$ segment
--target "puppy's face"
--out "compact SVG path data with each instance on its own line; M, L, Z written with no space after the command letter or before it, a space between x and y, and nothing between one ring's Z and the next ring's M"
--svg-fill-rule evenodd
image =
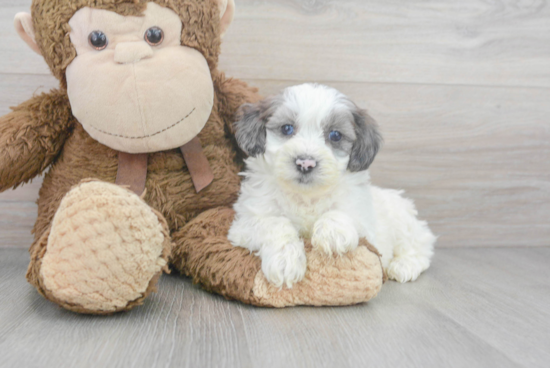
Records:
M239 112L240 120L235 123L237 143L250 156L263 155L266 161L273 169L273 173L282 184L296 191L322 191L334 187L346 171L357 171L366 170L373 160L379 148L381 141L376 124L369 116L346 97L334 89L319 85L307 84L288 88L282 94L255 104L243 105Z

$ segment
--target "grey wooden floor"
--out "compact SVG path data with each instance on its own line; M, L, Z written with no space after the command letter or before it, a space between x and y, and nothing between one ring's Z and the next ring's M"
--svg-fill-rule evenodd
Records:
M23 278L29 255L22 249L0 249L0 347L2 367L78 367L82 366L143 367L466 367L548 367L550 363L550 267L550 247L523 249L513 248L439 249L433 267L416 282L403 285L392 282L386 284L377 298L366 304L351 307L323 308L260 309L236 303L202 291L180 276L174 275L162 277L159 290L143 306L128 313L107 317L83 316L66 311L43 299Z
M134 311L109 317L80 316L63 310L41 298L24 277L41 179L0 195L0 367L152 366L219 367L550 367L550 163L550 0L238 0L235 20L224 40L219 68L258 87L265 96L290 85L311 81L329 84L345 92L379 121L386 143L371 169L374 182L382 186L405 189L439 238L434 265L414 284L387 283L377 298L365 305L337 308L257 309L208 294L176 274L162 278L159 292ZM0 116L35 93L58 86L41 57L29 50L13 31L12 20L15 12L29 10L30 0L0 0Z

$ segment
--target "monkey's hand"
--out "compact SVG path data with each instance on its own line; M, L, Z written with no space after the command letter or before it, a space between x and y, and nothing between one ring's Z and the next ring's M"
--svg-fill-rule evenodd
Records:
M0 118L0 192L28 181L38 175L52 163L60 152L66 139L70 133L74 119L72 115L69 102L65 92L57 90L53 90L48 93L44 93L29 100L14 108L12 112Z

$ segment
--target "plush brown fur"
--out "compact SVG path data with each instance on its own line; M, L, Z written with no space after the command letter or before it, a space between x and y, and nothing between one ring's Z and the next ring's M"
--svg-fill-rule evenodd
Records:
M31 257L27 278L46 297L68 309L81 312L102 313L98 311L87 311L55 299L42 287L39 274L41 260L47 250L46 246L51 222L64 195L74 186L88 177L109 182L115 182L117 167L117 152L99 143L90 137L72 115L66 91L65 70L77 53L70 42L68 21L77 10L85 6L109 10L124 15L140 15L148 1L139 0L63 0L52 2L45 0L34 0L32 6L36 41L53 74L60 80L61 88L34 98L16 107L12 113L0 118L0 191L28 181L48 168L38 199L38 217L33 230L35 239L30 249ZM256 90L237 80L227 78L216 69L220 49L219 10L216 1L176 0L154 0L160 5L170 8L181 17L183 25L181 44L198 49L208 61L215 86L215 100L212 114L199 136L215 177L214 182L197 195L179 149L149 154L145 201L155 209L166 223L168 232L174 233L207 208L229 206L236 199L240 181L237 175L241 168L236 156L236 151L230 131L234 113L242 103L258 101L259 97ZM127 309L142 302L137 300L128 304ZM149 290L153 290L155 283L152 279Z
M227 78L216 69L220 49L219 14L217 3L213 0L153 0L173 10L182 18L183 28L181 39L182 44L196 48L204 55L210 67L215 89L215 98L212 114L199 136L214 175L213 183L197 195L180 151L174 150L149 154L145 200L156 212L175 246L169 260L179 271L189 276L209 290L249 303L254 303L252 288L260 267L260 260L243 249L231 247L225 238L215 231L205 240L205 233L220 226L227 230L233 214L228 208L237 198L240 182L238 174L241 167L231 128L235 112L242 103L259 101L257 90L249 87L243 82ZM38 205L38 216L34 229L34 242L30 248L31 258L27 278L45 297L68 309L79 312L102 314L102 311L86 309L55 298L43 285L40 274L41 261L47 251L48 236L53 218L65 194L75 185L88 178L114 183L117 171L117 152L99 143L90 137L72 115L66 91L65 70L76 54L70 42L68 21L79 8L87 6L115 11L124 15L139 15L144 8L146 0L33 0L32 10L37 43L53 73L60 81L61 88L34 98L16 107L12 113L0 118L0 191L16 186L31 179L49 167L39 194ZM126 310L142 303L143 299L153 290L159 275L155 275L143 296L118 310ZM213 208L220 209L202 213Z
M74 123L66 93L59 90L54 90L47 94L42 94L29 100L13 109L11 113L1 118L0 129L0 190L2 191L28 181L39 174L53 162L63 147L64 142L71 133L71 128Z
M216 104L209 121L199 135L204 151L214 174L214 180L211 185L197 194L195 190L181 153L178 149L150 154L149 158L145 200L152 207L161 213L167 222L170 232L175 232L206 209L223 206L230 206L237 198L240 182L238 175L240 166L236 159L236 150L231 139L226 132L226 125L232 121L230 111L235 111L241 103L258 100L257 92L239 81L225 79L223 74L216 72L214 80L216 84ZM72 119L73 123L69 136L45 177L38 199L38 217L33 230L36 239L29 252L33 255L29 269L29 281L39 288L33 276L38 271L30 271L40 266L35 264L44 253L37 250L45 243L40 241L48 230L58 207L65 194L75 185L85 178L93 178L114 183L117 170L117 152L97 142L88 135L79 123ZM12 169L4 171L11 176L1 176L0 182L5 184L5 179L15 175L24 176L26 171L13 174L14 167L10 165ZM4 168L8 161L2 161L0 165ZM36 168L35 175L42 171ZM6 155L17 157L10 152ZM79 308L68 308L74 310Z
M204 212L186 226L173 235L175 246L171 262L176 268L192 278L195 283L201 283L204 288L222 295L229 299L236 299L249 304L254 304L254 296L252 292L255 278L261 266L260 258L250 256L250 251L244 248L230 246L227 237L227 232L233 220L234 212L228 208L219 208ZM198 247L202 248L200 252L195 251Z

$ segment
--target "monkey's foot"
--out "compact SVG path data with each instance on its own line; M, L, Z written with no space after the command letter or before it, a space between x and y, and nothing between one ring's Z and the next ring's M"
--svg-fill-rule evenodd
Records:
M307 264L307 270L303 279L289 288L278 288L267 280L261 269L261 260L247 249L232 246L226 237L234 217L234 211L227 208L219 208L204 212L173 235L175 245L171 261L172 265L208 290L218 293L228 298L259 306L276 307L283 307L299 305L330 306L355 304L365 302L376 296L383 284L384 274L377 250L362 239L356 249L341 256L330 257L322 250L313 248L310 241L305 241Z
M165 220L136 195L128 190L113 184L97 181L84 181L75 187L64 197L54 218L49 234L44 234L41 240L45 245L38 276L39 290L49 299L70 310L83 313L104 314L130 309L134 306L141 304L144 298L155 289L156 283L166 266L171 244Z

